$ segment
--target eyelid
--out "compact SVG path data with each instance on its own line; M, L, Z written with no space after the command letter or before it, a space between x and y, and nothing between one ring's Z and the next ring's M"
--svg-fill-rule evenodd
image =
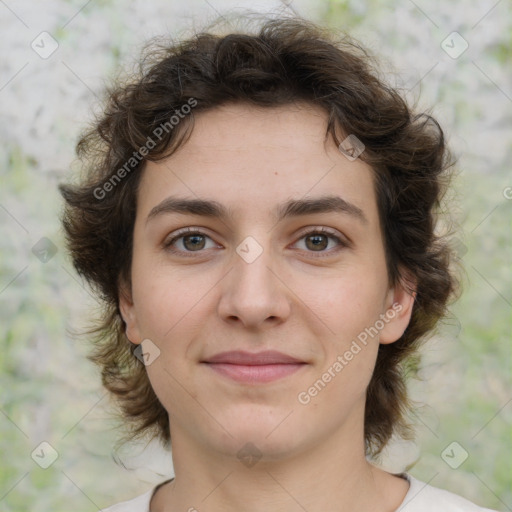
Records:
M322 234L336 240L338 242L338 246L328 251L305 251L309 254L311 254L315 257L328 257L338 253L341 249L354 247L352 241L344 234L332 228L328 228L323 226L306 226L299 231L296 235L297 239L293 244L294 245L303 238L308 235Z
M350 239L338 231L333 229L322 226L304 226L295 236L296 238L292 245L294 245L307 235L322 234L334 239L338 242L338 247L327 251L305 251L309 254L319 257L331 255L344 247L351 247L352 243ZM181 251L170 248L176 241L188 235L200 235L208 238L216 243L210 235L206 232L204 228L190 226L176 230L163 240L162 248L172 253L186 254L191 256L195 253L204 253L206 249L195 251Z
M339 241L348 245L352 242L344 235L340 232L334 229L323 226L311 226L307 226L298 231L296 237L301 238L306 235L319 233L331 236L338 239Z
M206 228L195 227L193 226L189 226L184 228L179 229L173 232L166 237L162 243L162 247L166 250L173 252L169 247L178 240L188 235L199 235L204 236L214 241L212 237L205 230ZM173 251L182 253L187 252L191 254L194 252L204 252L204 250L200 251Z

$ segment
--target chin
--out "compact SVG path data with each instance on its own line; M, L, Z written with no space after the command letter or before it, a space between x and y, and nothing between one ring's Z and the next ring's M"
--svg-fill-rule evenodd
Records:
M245 457L254 457L262 460L273 461L282 459L288 457L299 450L305 439L299 439L296 434L304 435L304 430L289 425L279 424L279 422L259 421L248 424L246 420L237 424L232 421L229 431L232 437L225 435L220 439L212 439L212 444L217 445L218 449L230 457L234 456L240 460Z

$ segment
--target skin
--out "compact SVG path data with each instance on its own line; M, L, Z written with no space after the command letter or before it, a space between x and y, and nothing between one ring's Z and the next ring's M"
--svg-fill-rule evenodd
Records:
M371 168L359 159L350 162L325 135L327 116L320 108L303 104L267 109L238 104L220 107L195 116L195 127L189 140L174 154L161 162L147 162L140 185L134 234L131 291L123 287L120 305L130 341L139 343L148 338L161 352L147 368L153 388L169 415L176 480L161 487L152 499L152 512L196 509L214 512L278 510L286 512L338 510L343 511L395 511L408 491L408 482L368 463L364 456L364 420L365 392L372 375L379 343L391 343L400 338L410 319L414 299L400 286L389 285ZM266 384L239 383L219 375L201 361L220 352L232 350L260 351L276 349L306 362L297 373ZM395 304L402 307L377 335L305 406L296 397L320 378L363 330L373 324ZM317 198L325 195L338 196L361 209L366 220L346 212L322 212L276 220L273 208L291 199ZM162 213L146 221L150 211L168 197L216 200L233 214L223 220L194 214ZM235 250L250 235L262 248L262 254L249 264ZM175 254L162 247L180 228L199 228L207 237L178 239L174 243ZM256 447L262 458L250 468L236 454L249 442ZM342 242L320 235L320 248L310 243L311 237L301 233L303 227L316 234L318 228L331 229Z

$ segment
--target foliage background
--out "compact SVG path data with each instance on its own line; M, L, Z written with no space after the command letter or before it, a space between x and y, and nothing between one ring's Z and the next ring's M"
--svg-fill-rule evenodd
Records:
M131 66L144 41L155 35L181 36L185 27L202 26L227 9L290 10L348 32L362 41L394 71L387 77L423 109L432 106L459 160L454 207L462 229L454 243L466 270L464 295L453 308L453 317L425 347L419 379L410 383L418 408L413 416L418 432L416 443L394 442L381 464L397 472L413 463L411 474L433 485L451 490L487 507L512 511L512 442L511 343L511 202L512 119L512 20L510 4L505 1L390 1L294 0L286 5L273 1L192 0L185 5L176 1L49 0L45 2L0 0L0 148L0 248L0 509L6 512L28 510L42 512L72 509L76 512L93 511L145 491L170 473L169 461L156 456L157 447L128 446L113 452L117 434L96 370L87 361L88 342L70 334L83 328L97 304L74 272L64 249L58 218L62 203L56 189L58 182L70 180L75 143L103 89L121 66ZM48 31L60 43L56 52L47 59L40 58L29 45L43 31ZM30 455L42 440L50 443L60 455L46 471L35 464ZM452 31L460 32L470 46L459 58L453 59L442 50L441 43ZM457 470L449 467L440 455L453 440L460 444L470 456ZM32 250L43 236L52 241L57 252L44 264Z

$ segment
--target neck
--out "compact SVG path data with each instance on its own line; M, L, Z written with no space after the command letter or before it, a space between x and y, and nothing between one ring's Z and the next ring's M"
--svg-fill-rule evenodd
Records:
M264 510L277 510L281 512L317 511L334 510L341 512L357 510L361 512L372 511L390 512L397 509L409 488L407 482L384 472L367 462L364 453L364 442L363 438L342 442L336 435L296 454L276 459L265 455L253 465L242 463L236 453L220 453L198 445L188 435L173 427L173 462L175 470L175 480L162 487L153 499L151 511L160 512L206 510L213 512L260 512Z

